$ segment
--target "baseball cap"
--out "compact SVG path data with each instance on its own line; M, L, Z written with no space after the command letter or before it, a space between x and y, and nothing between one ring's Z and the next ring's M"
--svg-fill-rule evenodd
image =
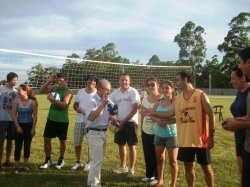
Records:
M86 81L90 79L95 79L96 82L98 82L98 79L95 73L90 73L90 75L89 73L85 79Z

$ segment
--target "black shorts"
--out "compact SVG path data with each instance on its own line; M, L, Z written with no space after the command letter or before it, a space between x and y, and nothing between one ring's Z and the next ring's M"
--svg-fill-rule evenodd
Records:
M47 121L44 132L44 137L50 138L54 138L57 137L61 140L65 140L67 139L67 135L68 127L69 123L67 122L58 122L47 119Z
M184 162L194 162L195 160L195 155L197 158L197 162L202 165L206 165L211 164L211 158L209 149L203 148L184 147L179 147L179 150L177 159Z
M16 129L15 125L13 121L0 121L0 141L4 141L5 139L9 140L13 140L15 139Z
M236 156L242 157L244 149L244 143L242 144L237 143L235 144L236 150Z
M127 122L122 129L115 133L114 142L119 145L125 145L126 143L131 146L134 145L136 145L138 142L137 128L137 124L134 122Z

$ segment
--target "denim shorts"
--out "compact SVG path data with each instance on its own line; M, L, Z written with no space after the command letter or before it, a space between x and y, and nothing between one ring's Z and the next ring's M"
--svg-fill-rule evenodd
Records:
M178 148L178 141L177 136L169 137L162 137L155 135L154 140L154 144L155 146L159 146L169 148Z

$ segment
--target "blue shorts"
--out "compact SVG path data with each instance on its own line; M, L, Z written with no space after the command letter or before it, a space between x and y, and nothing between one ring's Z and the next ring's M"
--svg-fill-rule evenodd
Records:
M16 129L15 125L13 121L0 121L0 141L4 141L6 137L7 140L14 140L15 138Z

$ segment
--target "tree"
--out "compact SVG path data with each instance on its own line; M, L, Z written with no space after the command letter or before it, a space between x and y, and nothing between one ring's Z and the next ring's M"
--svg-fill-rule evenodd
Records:
M153 55L149 60L150 61L146 64L149 65L160 65L161 63L161 62L158 56L157 55Z
M40 87L40 85L46 81L49 75L54 74L57 72L58 72L58 68L57 68L53 66L46 68L45 69L41 63L38 63L37 65L33 67L29 70L27 71L28 77L28 81L31 87Z
M75 53L71 53L73 54L67 56L66 63L70 64L71 63L78 63L76 62L78 61L73 59L78 59L81 57Z
M202 88L208 88L209 86L209 74L211 77L211 87L214 88L224 88L229 87L229 80L227 75L226 77L224 73L221 73L221 65L219 62L218 57L219 56L215 55L210 59L212 60L206 60L204 66L199 66L197 67L201 69L199 71L202 73L198 74L197 81L197 87Z
M233 18L229 24L230 29L227 34L228 35L224 38L224 42L222 44L218 45L218 50L226 54L223 56L222 65L222 71L228 74L231 72L232 67L234 67L237 61L239 51L243 48L250 46L250 38L249 40L250 34L250 12L242 12L237 16Z
M180 34L177 34L174 39L174 42L176 42L180 48L179 54L179 58L178 62L182 65L184 65L193 66L194 70L194 77L195 75L194 81L194 85L196 85L196 66L202 63L206 55L206 48L205 41L203 38L203 34L205 34L205 29L200 26L195 26L195 24L191 21L190 21L185 24L185 26L181 28Z
M104 46L99 49L92 48L87 50L85 54L84 59L91 60L106 61L120 63L130 63L128 59L126 58L121 57L116 49L116 47L114 43L108 43L108 44Z

